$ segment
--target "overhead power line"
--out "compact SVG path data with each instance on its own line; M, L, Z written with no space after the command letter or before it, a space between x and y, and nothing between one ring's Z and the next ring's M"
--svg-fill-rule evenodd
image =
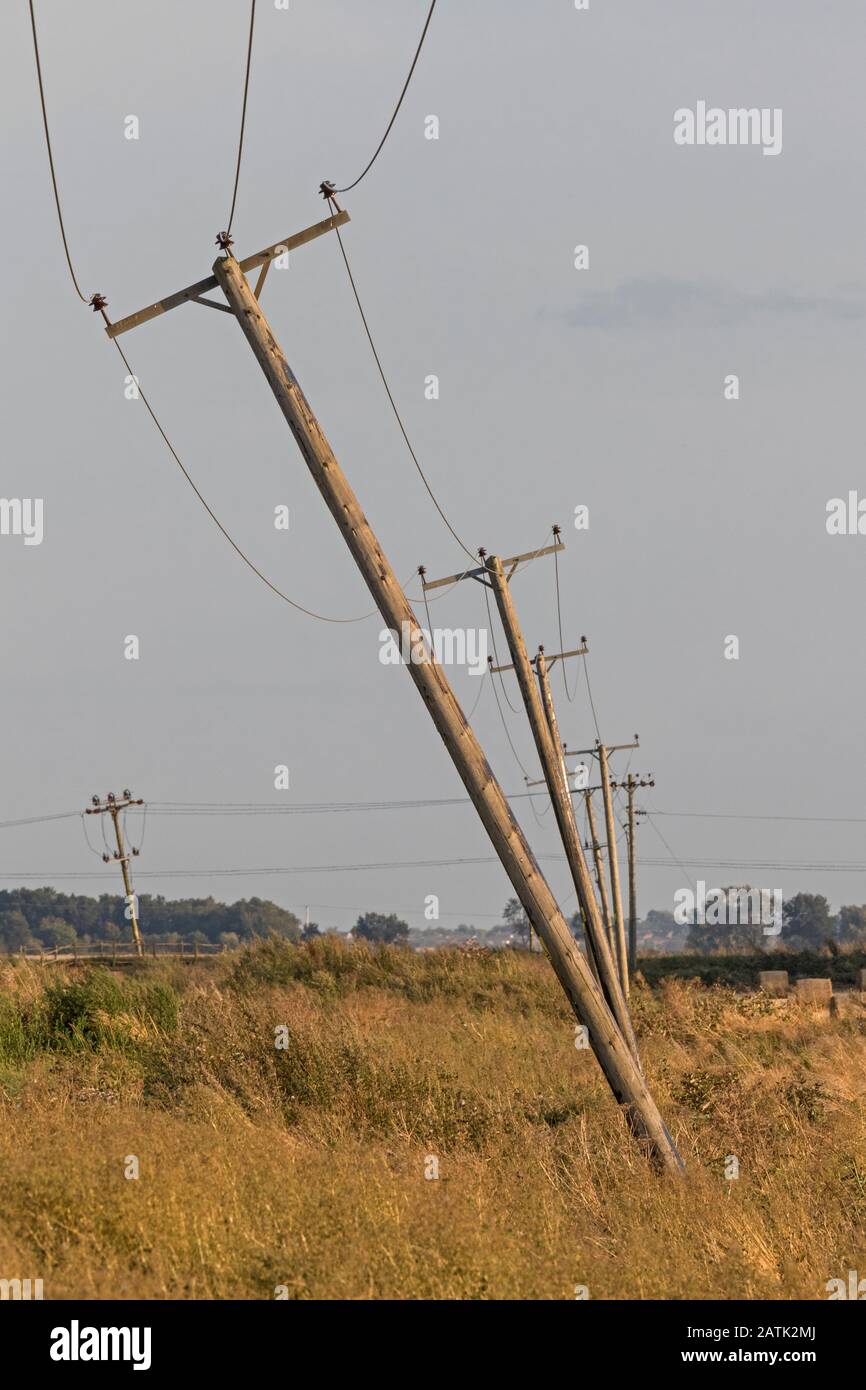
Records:
M338 244L347 273L352 292L373 357L394 415L413 462L436 509L449 532L473 562L477 563L477 556L469 549L453 527L438 500L427 478L410 439L387 378L362 305L356 283L345 248L339 227L335 227ZM329 205L333 211L335 206L333 200L328 198Z
M732 869L824 872L833 873L866 873L866 861L774 860L756 860L725 858L709 858L703 859L688 858L676 860L676 867L687 866L694 869ZM659 867L671 868L671 860L643 858L636 861L641 864Z
M234 185L230 212L227 225L227 236L230 236L232 227L236 204L241 167L248 96L256 5L256 0L251 0L249 32L244 83L242 110Z
M358 177L351 184L339 189L332 189L334 193L342 194L348 192L357 187L372 167L383 147L395 122L401 107L419 59L436 4L436 0L432 0L417 48L408 74L396 106L384 134L371 159Z
M395 869L419 869L431 867L449 867L493 863L500 863L496 856L478 856L420 860L414 861L384 861L294 866L275 866L259 868L228 868L224 867L191 869L150 870L139 873L136 877L177 878L226 877L329 873ZM43 871L39 873L17 874L0 873L0 879L92 879L103 875L75 871L70 873Z
M11 828L67 819L78 816L81 813L74 811L63 813L57 813L39 816L15 819L0 822L0 829Z
M149 802L151 815L196 815L200 814L225 815L285 815L350 812L354 811L367 812L373 810L402 810L470 804L468 797L454 797L383 801L297 803L291 806L274 806L268 803L177 803Z
M523 775L524 779L528 779L528 773L523 763L518 754L510 733L502 708L496 686L495 678L491 677L494 694L503 730L514 759ZM500 672L500 682L502 680Z
M866 817L805 816L780 814L681 812L662 811L653 809L653 816L662 816L674 818L693 818L726 819L757 821L820 823L866 824Z
M247 567L279 598L297 611L316 620L333 624L352 624L368 620L377 613L375 609L357 617L339 618L326 615L311 610L292 599L264 575L236 542L213 511L194 481L164 429L116 337L113 342L129 374L136 381L139 396L168 449L199 501L219 530Z
M283 806L268 803L172 802L147 802L145 808L146 814L158 817L266 817L303 816L319 814L368 813L372 811L398 811L471 805L469 797L462 797L346 802L325 802L299 803ZM77 817L81 812L66 812L0 822L0 829L38 824ZM533 793L519 792L509 799L532 798Z
M670 859L677 868L681 869L686 878L694 890L695 886L682 861L674 852L669 843L659 828L654 821L654 813L648 813L646 817L651 827L656 835L662 843L667 852Z
M38 41L33 0L29 0L29 5L31 24L45 139L54 196L61 236L69 272L76 292L80 300L85 304L89 302L80 287L73 266L66 233L59 194L48 122Z
M510 701L504 681L496 641L496 634L491 611L488 590L486 586L482 589L488 622L488 629L490 633L493 648L495 664L504 699L512 713L517 714L518 710ZM518 758L518 764L526 777L526 771ZM503 725L506 729L506 735L511 743L503 715ZM502 714L501 705L499 714ZM497 705L499 703L497 695Z
M335 801L301 802L285 805L245 802L194 802L148 801L146 805L149 815L232 816L238 815L271 816L325 814L434 808L471 804L468 796L438 798L386 799L367 801ZM656 817L718 818L785 822L866 824L866 817L836 817L727 813L673 812L653 809L650 815ZM72 810L67 812L33 816L0 821L0 830L80 817L80 811ZM509 794L509 800L533 798L537 793L519 791Z
M594 702L590 681L588 666L588 659L585 654L582 659L587 692L597 738L601 742L601 734L596 709Z
M560 587L558 561L558 551L554 551L554 566L556 599L557 619L560 647L560 651L566 650L563 635ZM573 702L579 679L579 672L574 692L569 692L567 675L566 662L562 661L561 666L564 690L569 703ZM558 538L558 528L554 528L556 533Z
M287 876L307 874L328 874L370 871L418 869L500 864L497 856L435 858L422 860L380 861L292 866L187 868L145 871L138 874L137 878L202 878ZM688 859L679 863L679 867L687 866L699 869L766 870L866 874L866 862L741 860L737 859ZM44 870L36 873L0 873L0 880L30 881L102 879L103 874L78 871L69 872ZM635 862L643 866L671 869L670 859L642 857ZM565 863L562 854L540 854L538 860Z
M319 621L342 625L365 621L376 615L376 609L358 617L338 618L318 613L293 600L263 574L232 537L204 498L168 436L119 343L115 337L114 343L129 375L136 380L139 396L165 444L204 509L243 562L280 599L299 612ZM81 291L70 254L58 188L49 129L33 0L29 0L30 14L45 139L60 230L69 271L77 294L82 302L91 304L108 325L104 296L96 294L89 301ZM477 558L465 545L453 528L430 487L407 433L386 377L366 319L345 249L337 229L340 248L363 325L387 394L407 446L427 490L448 530L473 561ZM250 17L240 131L234 185L227 234L231 231L236 205L242 159L250 76L256 0L251 0ZM435 5L433 0L411 68L393 116L376 152L363 173L350 187L354 187L372 166L392 127L418 60ZM344 192L329 187L329 203L334 192Z

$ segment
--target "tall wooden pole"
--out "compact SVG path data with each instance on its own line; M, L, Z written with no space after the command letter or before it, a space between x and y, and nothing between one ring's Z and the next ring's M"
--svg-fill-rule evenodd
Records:
M560 776L556 781L556 791L549 785L551 797L567 825L565 832L560 827L567 858L580 905L592 955L597 967L597 973L611 1008L639 1064L636 1038L608 936L599 917L577 827L552 693L544 649L540 647L534 662L540 695L554 757ZM506 589L510 607L509 622L517 624L517 619L506 580ZM590 917L584 904L588 895L595 910ZM522 639L518 628L515 633L519 643Z
M615 952L615 945L606 879L603 868L600 842L598 836L592 797L592 788L587 788L584 793L588 825L590 836L597 883L599 892L603 922L613 949Z
M515 671L580 905L586 919L591 946L607 1001L636 1061L638 1056L636 1039L614 960L602 925L577 830L558 729L543 652L536 659L539 689L535 683L510 588L501 563L496 557L491 557L486 563Z
M628 935L628 958L629 974L633 975L636 969L637 939L636 869L635 858L635 813L634 800L637 783L633 775L630 771L626 781L628 804L628 862L629 908Z
M548 953L554 969L580 1023L587 1027L590 1043L632 1129L669 1172L680 1172L682 1163L640 1071L575 941L443 672L426 650L423 635L410 605L235 258L229 253L215 262L212 270L275 396L313 478L333 516L389 629L423 651L422 661L408 661L409 672L458 771L518 897Z
M92 805L85 810L86 815L102 815L107 811L111 816L113 823L117 848L114 859L120 863L125 892L126 904L137 954L143 955L143 947L138 920L136 901L129 871L129 856L126 851L119 815L120 811L131 805L143 805L142 799L133 798L128 790L123 792L123 799L119 802L113 793L109 793L103 803L97 794L92 797ZM102 857L107 862L111 862L111 857L106 852Z
M636 1041L633 1035L631 1021L623 1000L617 997L616 972L607 965L600 965L593 944L591 927L581 903L577 880L569 853L569 845L574 842L580 845L574 816L568 777L549 680L549 673L544 654L544 648L540 646L534 663L545 716L554 753L560 755L560 777L555 791L545 777L552 803L557 807L561 804L563 812L573 825L573 835L569 832L568 845L563 841L578 899L578 904L583 930L587 956L595 978L601 982L607 1001L629 1042L634 1056L639 1062Z
M137 916L136 901L132 886L128 865L128 857L126 853L122 830L119 819L119 812L116 804L112 803L109 809L113 821L120 865L125 889L126 899L137 955L143 955L142 941Z
M628 998L629 988L628 961L616 839L616 834L608 760L608 748L599 743L598 752L605 816L609 870L615 933L616 951L623 991Z

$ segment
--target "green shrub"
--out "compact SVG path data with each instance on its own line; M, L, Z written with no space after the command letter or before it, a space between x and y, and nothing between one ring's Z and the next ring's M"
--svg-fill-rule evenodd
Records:
M100 968L86 971L83 977L70 980L53 980L45 990L42 1009L28 1021L41 1049L52 1051L63 1051L98 1047L107 1042L117 1046L134 1045L143 1042L155 1032L173 1032L177 1025L178 1001L175 991L163 982L140 979L119 979L107 970Z

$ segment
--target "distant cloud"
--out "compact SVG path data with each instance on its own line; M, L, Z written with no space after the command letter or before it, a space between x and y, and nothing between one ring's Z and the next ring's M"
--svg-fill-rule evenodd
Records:
M732 324L757 316L790 317L795 315L816 314L837 320L858 320L866 316L866 290L848 286L839 296L814 296L779 290L751 292L710 280L679 280L657 277L630 279L611 289L583 291L577 305L565 311L565 319L576 328L635 328L690 318L712 319L719 324Z

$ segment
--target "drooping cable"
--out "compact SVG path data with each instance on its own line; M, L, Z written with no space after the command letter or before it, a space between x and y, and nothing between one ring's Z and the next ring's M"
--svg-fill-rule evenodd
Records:
M34 0L29 0L29 6L39 90L45 138L55 202L63 246L70 275L76 292L81 301L87 305L89 301L80 288L73 266L68 244L59 195L48 122L34 9Z
M590 681L588 667L587 656L585 653L582 658L587 691L597 737L601 743L601 734L596 710L593 698Z
M256 5L256 0L251 0L249 31L240 129L234 185L231 206L227 227L227 234L230 235L235 211L241 167L248 96Z
M340 194L348 192L357 187L372 167L383 147L395 122L403 102L416 66L418 62L436 4L436 0L432 0L417 48L410 69L394 111L383 136L372 157L360 175L350 184L342 188L332 190Z
M87 830L86 813L82 811L80 814L83 833L86 844L91 853L102 859L102 855L98 849L92 845Z
M562 653L565 649L563 634L558 559L558 551L554 550L554 559L557 616L560 649ZM574 691L569 694L565 659L561 662L563 678L563 684L568 702L573 702L577 689L579 678L575 681Z
M483 694L486 687L487 681L483 673L479 683L479 689L470 711L466 716L467 723L470 723L477 709Z
M675 866L679 868L685 876L693 891L697 891L695 883L687 871L683 864L675 854L664 835L655 823L653 813L649 811L646 815L646 819L662 843Z
M484 592L484 599L486 608L490 634L494 652L494 659L497 669L500 665L496 642L495 633L489 601L489 595L485 585ZM513 713L518 714L517 708L511 704L504 682L501 670L497 671L502 691L506 702Z
M499 698L495 681L491 681L501 722L510 748L517 764L523 774L524 778L528 781L529 775L519 756L513 743Z
M373 357L394 415L413 462L436 509L449 532L468 556L474 561L478 558L465 544L452 525L435 495L418 458L408 434L387 378L364 311L339 227L335 227L338 244L347 273L352 292Z
M243 551L223 525L203 496L181 459L160 422L117 339L113 342L131 377L136 381L139 396L168 449L199 501L222 534L249 569L278 597L298 612L317 620L333 624L350 624L365 621L377 614L378 608L354 618L337 618L322 614L309 609L290 598L264 575Z

